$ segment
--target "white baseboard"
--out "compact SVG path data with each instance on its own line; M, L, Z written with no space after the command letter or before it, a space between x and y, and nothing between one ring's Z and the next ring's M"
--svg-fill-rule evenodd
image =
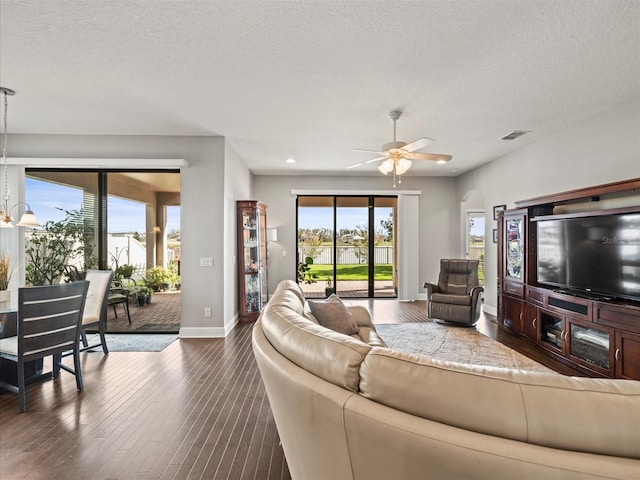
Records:
M483 304L482 310L487 313L494 316L497 316L497 308L492 306L486 305L488 304Z
M181 327L179 331L179 338L224 338L232 331L239 322L239 318L238 314L235 314L231 321L225 323L225 327Z
M179 331L179 338L183 339L186 338L224 338L227 334L224 327L181 327Z

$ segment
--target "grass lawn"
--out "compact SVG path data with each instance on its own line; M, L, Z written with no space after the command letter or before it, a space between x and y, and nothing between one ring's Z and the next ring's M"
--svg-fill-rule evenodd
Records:
M368 278L368 265L348 264L346 265L337 265L337 279L343 281L366 281ZM319 265L315 264L310 266L310 272L317 274L317 280L322 281L326 280L327 276L331 277L333 273L333 265ZM392 280L392 264L381 264L375 266L375 276L374 280Z

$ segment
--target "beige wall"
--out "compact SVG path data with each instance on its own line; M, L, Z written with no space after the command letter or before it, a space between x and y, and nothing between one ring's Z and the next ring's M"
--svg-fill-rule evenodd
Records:
M569 190L633 178L640 178L640 96L544 139L491 162L459 177L457 181L457 199L461 202L469 192L476 190L483 192L486 215L486 238L491 240L491 230L497 226L492 217L492 206L506 204L508 208L513 208L516 201ZM496 277L497 273L497 256L496 245L488 241L486 255L485 305L493 314L497 307Z
M11 155L17 157L50 158L114 158L119 159L156 158L185 159L190 166L181 170L182 298L182 323L181 334L199 336L224 336L226 323L234 321L226 318L224 285L233 284L234 279L225 277L231 274L224 269L226 258L225 249L226 235L225 228L225 161L226 148L224 137L125 136L25 135L11 135ZM199 267L200 257L214 257L214 267ZM241 191L240 185L249 182L248 175L242 175L235 188ZM204 307L212 307L212 318L204 318ZM236 169L242 171L242 165L236 165ZM235 162L243 163L236 157ZM135 161L130 166L135 169Z
M270 292L282 279L295 279L296 228L296 202L291 190L321 190L339 193L357 191L366 194L387 194L393 190L392 179L381 175L371 177L319 176L254 176L254 196L268 205L268 226L278 228L278 242L270 245L270 259L269 278ZM419 258L416 264L418 271L419 291L423 291L422 286L424 281L436 281L440 258L459 255L458 227L459 207L456 201L455 179L440 177L404 177L397 190L421 191L419 203L420 215L419 221L420 249ZM282 251L286 252L286 257L282 256Z
M393 190L391 179L380 175L369 177L325 176L253 176L223 137L21 135L20 135L10 135L11 157L81 158L182 158L190 164L181 174L182 283L182 335L221 336L234 324L237 314L235 248L235 201L243 199L260 200L268 204L268 227L278 227L278 243L270 245L271 263L269 282L271 289L282 279L295 277L295 200L290 190L357 190L372 193ZM485 303L491 312L496 307L496 251L491 239L493 205L506 204L510 207L518 200L556 192L640 176L640 97L621 105L458 177L405 177L399 189L420 191L420 253L417 267L419 282L437 279L439 258L464 256L462 218L466 201L475 208L482 201L486 214L487 261ZM199 267L199 257L214 257L214 267ZM212 318L204 318L204 307L212 307Z

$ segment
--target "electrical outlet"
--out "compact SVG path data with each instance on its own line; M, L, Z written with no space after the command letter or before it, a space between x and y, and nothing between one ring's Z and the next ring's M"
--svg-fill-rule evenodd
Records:
M286 252L287 254L286 250L283 250L282 252L282 256L285 257L286 257Z
M205 307L204 311L204 315L206 318L210 318L212 314L211 309L210 307Z

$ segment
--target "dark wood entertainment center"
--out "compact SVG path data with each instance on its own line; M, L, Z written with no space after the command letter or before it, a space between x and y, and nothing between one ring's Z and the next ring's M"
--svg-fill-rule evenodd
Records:
M523 336L548 355L591 376L640 380L640 302L581 292L566 291L537 283L537 221L628 213L640 213L640 179L634 179L515 202L516 208L500 212L498 222L498 325L513 334ZM629 265L637 271L640 265ZM631 248L640 248L634 244ZM640 277L633 280L640 282Z

